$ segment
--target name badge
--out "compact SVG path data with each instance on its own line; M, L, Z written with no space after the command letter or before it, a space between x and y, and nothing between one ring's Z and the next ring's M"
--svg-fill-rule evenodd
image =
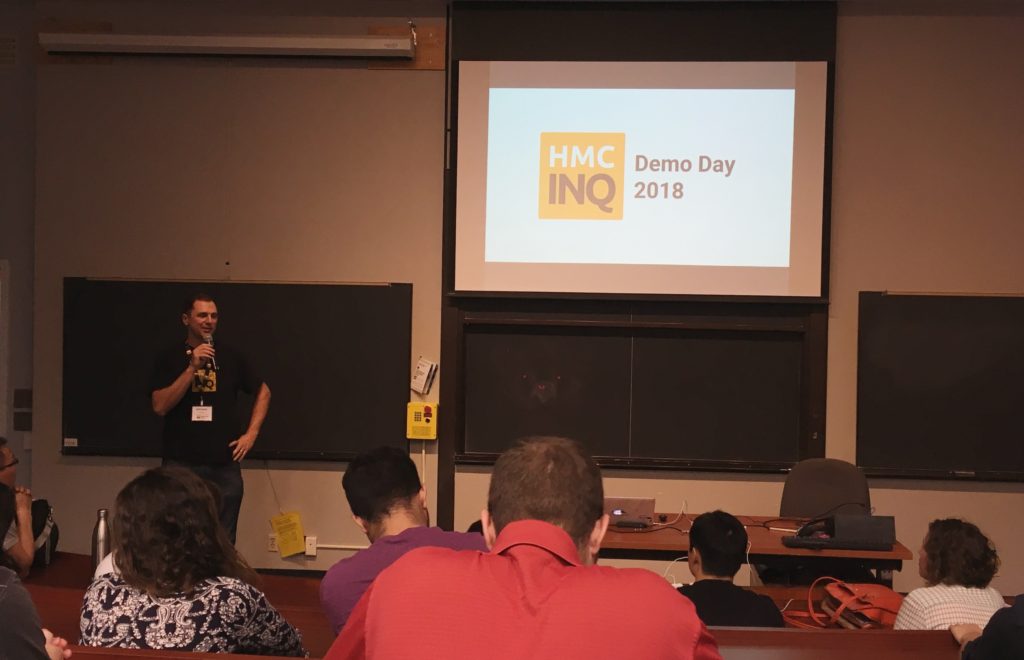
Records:
M192 414L191 421L196 422L213 422L213 411L212 406L192 406Z

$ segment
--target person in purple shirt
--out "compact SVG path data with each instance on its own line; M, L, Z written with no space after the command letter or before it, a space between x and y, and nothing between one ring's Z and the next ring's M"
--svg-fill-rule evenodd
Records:
M355 522L363 531L371 543L369 547L339 561L328 570L320 586L321 605L336 632L340 632L359 599L378 574L407 552L423 546L432 546L488 552L482 534L452 532L429 526L429 515L426 505L426 494L415 465L406 452L392 447L381 447L358 455L349 465L341 482Z

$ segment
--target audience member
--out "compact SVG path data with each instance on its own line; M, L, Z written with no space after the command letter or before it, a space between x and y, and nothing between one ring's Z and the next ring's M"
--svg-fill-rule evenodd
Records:
M415 465L406 452L393 447L382 447L361 454L350 463L341 481L354 519L371 543L370 547L340 561L330 568L321 583L320 592L322 606L336 633L341 630L360 597L379 573L408 551L419 547L428 546L487 551L482 535L445 531L429 525L429 516L426 506L426 495Z
M494 465L486 508L481 515L489 553L423 547L408 553L383 572L364 594L326 658L463 658L554 659L575 658L720 659L716 643L698 618L692 602L679 596L661 577L644 569L620 569L593 565L609 521L603 513L603 489L600 471L579 444L562 438L536 438L522 442L502 455Z
M99 563L94 571L93 577L99 577L106 574L119 572L112 552L109 552Z
M71 656L71 651L67 649L67 641L51 634L48 630L41 628L38 615L29 595L16 574L18 566L9 554L0 550L0 657L21 660L60 660ZM8 485L0 483L0 529L6 529L15 518L16 504L16 494Z
M1013 658L1024 658L1024 594L1017 596L1012 607L1001 609L994 614L983 630L977 624L954 624L950 629L957 641L962 645L962 660L1003 660Z
M688 561L695 583L680 587L679 592L693 601L700 619L708 626L783 627L784 623L781 613L770 598L736 586L732 581L745 560L748 538L742 522L722 510L702 514L693 521L689 535L690 546Z
M19 462L8 445L6 438L0 436L0 483L13 490L15 494L16 507L14 520L3 527L4 537L2 550L9 555L16 565L16 569L22 576L27 575L33 561L35 551L32 531L31 494L29 489L16 485L16 467Z
M94 646L298 656L305 654L298 634L269 603L264 594L252 585L256 576L232 545L223 527L219 524L217 507L209 485L198 476L184 468L168 467L149 470L129 483L117 496L111 528L113 549L119 571L96 577L86 591L81 618L81 644Z
M955 624L973 624L984 627L996 611L1005 606L1005 601L998 591L988 586L999 566L999 558L990 540L973 524L957 519L939 519L931 522L919 553L919 573L928 586L913 590L905 597L895 622L895 629L932 630L945 630Z

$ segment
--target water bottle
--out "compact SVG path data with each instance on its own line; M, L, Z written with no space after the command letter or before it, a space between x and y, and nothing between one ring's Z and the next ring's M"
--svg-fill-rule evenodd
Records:
M108 523L108 509L102 508L97 510L97 518L92 535L92 566L94 571L102 560L110 551L110 539Z

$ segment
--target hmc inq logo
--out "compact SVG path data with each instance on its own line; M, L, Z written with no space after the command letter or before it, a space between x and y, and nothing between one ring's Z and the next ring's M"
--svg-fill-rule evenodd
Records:
M623 216L623 178L625 153L625 133L575 133L545 132L540 135L539 219L598 219L621 220Z

